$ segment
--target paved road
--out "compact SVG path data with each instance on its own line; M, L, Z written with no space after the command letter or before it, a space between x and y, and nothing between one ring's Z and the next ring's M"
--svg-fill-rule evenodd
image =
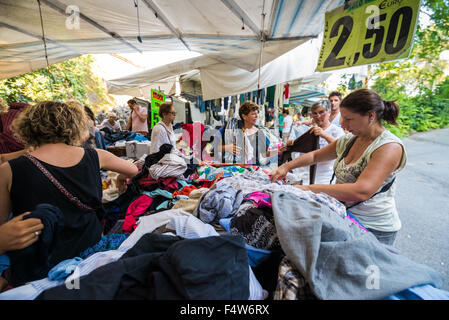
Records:
M422 133L417 133L403 139L407 154L407 165L397 178L398 182L396 193L396 202L402 224L402 228L399 232L394 245L405 255L414 261L425 264L439 272L444 280L444 289L449 291L449 128Z

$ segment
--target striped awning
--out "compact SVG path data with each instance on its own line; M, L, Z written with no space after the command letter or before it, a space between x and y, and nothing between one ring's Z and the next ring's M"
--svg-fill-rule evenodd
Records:
M312 104L321 98L327 98L328 91L326 88L318 86L301 86L298 91L295 92L290 95L289 102L291 104L301 105L310 107Z

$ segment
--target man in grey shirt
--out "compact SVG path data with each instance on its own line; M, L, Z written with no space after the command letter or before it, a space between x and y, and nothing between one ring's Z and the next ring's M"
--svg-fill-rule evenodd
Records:
M112 112L108 114L108 118L103 121L100 126L100 128L108 127L110 129L114 132L119 132L121 131L121 127L118 121L117 120L117 115L114 113Z

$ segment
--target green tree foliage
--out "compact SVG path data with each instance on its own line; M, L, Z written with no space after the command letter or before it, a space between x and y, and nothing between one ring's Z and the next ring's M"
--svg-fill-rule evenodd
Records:
M94 59L89 55L84 55L76 58L52 65L48 68L43 68L33 72L0 81L0 96L9 103L14 102L35 102L47 100L66 101L71 99L75 99L92 108L94 112L101 110L107 105L114 104L113 99L107 93L107 89L103 80L94 75L91 67Z
M442 51L449 50L449 21L448 17L449 7L449 0L427 0L423 2L423 10L420 14L429 16L431 24L424 28L418 26L415 37L413 51L408 59L383 63L376 66L372 73L373 84L370 88L377 92L386 100L396 100L400 106L401 110L398 121L399 127L387 126L391 131L399 136L403 136L413 131L425 131L449 126L449 76L444 72L449 70L447 61L439 58Z

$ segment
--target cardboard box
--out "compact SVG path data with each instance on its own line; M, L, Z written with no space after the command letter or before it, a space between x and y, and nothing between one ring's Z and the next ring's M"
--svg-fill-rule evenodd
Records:
M150 148L151 142L149 141L127 141L125 145L126 149L126 155L128 158L137 159L141 158L144 154L150 154Z
M107 148L107 152L108 151L119 157L126 156L126 148L124 147L108 146Z

